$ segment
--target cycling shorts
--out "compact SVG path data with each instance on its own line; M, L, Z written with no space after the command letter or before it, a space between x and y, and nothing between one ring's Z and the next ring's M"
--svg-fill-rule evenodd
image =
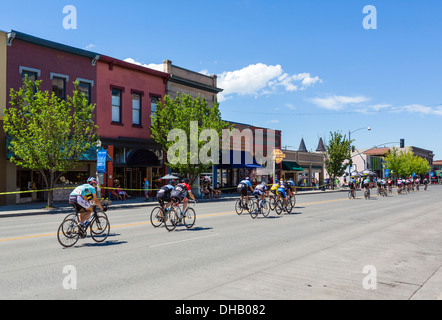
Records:
M254 195L261 196L265 195L265 192L264 191L256 190L255 190L253 194Z
M77 209L89 209L90 207L90 203L84 199L83 198L81 195L70 195L69 199L69 203Z
M177 202L181 202L187 199L186 195L185 195L180 192L172 192L171 195L171 199L175 199L179 201Z
M278 188L277 191L279 194L280 192L284 199L285 197L286 199L286 193L284 188Z

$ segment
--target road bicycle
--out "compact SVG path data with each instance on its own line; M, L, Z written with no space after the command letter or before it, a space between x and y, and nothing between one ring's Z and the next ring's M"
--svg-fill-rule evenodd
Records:
M251 213L253 204L253 200L249 198L247 205L246 204L246 198L244 195L243 197L237 200L235 204L235 210L238 215L241 215L245 210Z
M79 224L80 218L79 207L75 206L74 207L76 211L75 214L69 214L60 225L57 232L57 238L59 243L64 247L71 247L75 245L81 237L83 239L87 237L88 228L91 237L95 242L100 243L106 240L110 232L110 224L106 214L99 210L98 206L93 205L93 211L85 226Z
M351 199L355 199L356 195L356 190L354 189L350 189L348 193L348 198Z
M265 217L269 216L270 210L270 204L266 199L262 200L261 196L255 195L255 201L251 200L253 201L252 209L250 213L251 217L254 219L259 215L257 214L261 214Z
M294 201L295 203L294 197L290 197L292 196L288 194L286 197L286 204L284 207L284 199L281 197L276 201L275 212L279 215L284 211L288 213L291 213L293 208L294 208Z
M187 229L192 228L195 223L196 219L196 215L195 210L188 205L185 211L181 215L182 211L182 204L180 207L180 201L176 198L172 198L172 204L170 210L166 212L164 216L165 218L164 222L165 226L168 231L173 231L179 223L183 222ZM197 201L193 201L194 206Z
M383 197L387 197L388 196L386 187L384 186L383 186L380 191L380 193Z
M370 190L369 188L365 188L364 194L364 198L367 200L371 199L370 198Z
M167 212L171 209L165 209L166 204L167 206L168 200L164 202L160 203L160 205L153 208L150 215L150 221L152 225L156 228L161 226L164 222L165 218L167 218Z

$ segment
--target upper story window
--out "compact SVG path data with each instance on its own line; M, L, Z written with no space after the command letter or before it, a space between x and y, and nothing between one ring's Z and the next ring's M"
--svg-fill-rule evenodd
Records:
M151 126L153 123L153 118L155 114L156 108L157 110L157 105L159 101L159 98L154 96L152 96L151 99Z
M91 103L92 99L91 93L93 85L94 85L94 81L85 79L77 78L78 83L79 81L78 90L79 92L84 94L89 103Z
M19 69L19 73L20 73L22 77L22 81L25 81L27 75L28 80L34 82L39 79L37 78L40 76L41 72L39 69L31 68L23 66L20 66ZM24 83L23 82L22 86L25 91L26 89L26 87ZM34 85L34 94L36 90L35 86Z
M55 93L56 96L62 100L65 100L66 96L66 80L63 78L53 77L52 82L52 92Z
M135 125L141 125L141 95L137 93L133 93L132 96L132 124Z
M69 76L64 75L55 73L50 73L50 78L52 81L52 91L56 96L62 100L66 100L66 84L69 79Z
M121 112L122 104L121 100L122 96L122 90L114 88L112 88L112 122L121 123Z

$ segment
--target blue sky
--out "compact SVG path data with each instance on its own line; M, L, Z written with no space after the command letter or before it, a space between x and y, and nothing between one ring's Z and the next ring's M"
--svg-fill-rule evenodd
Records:
M0 29L7 31L13 29L40 37L123 59L131 59L142 64L161 64L164 59L172 60L173 64L199 72L218 75L219 86L225 89L220 99L221 111L224 119L283 130L282 145L297 149L303 136L308 150L315 150L320 136L328 140L330 131L342 130L343 134L369 125L373 130L361 130L352 134L357 148L368 148L385 143L405 139L405 144L433 150L437 159L442 159L442 58L442 1L432 0L310 0L264 1L244 0L102 1L59 0L55 1L22 1L1 7L0 16ZM77 29L65 30L62 23L66 15L61 12L66 5L74 5L77 10ZM377 12L377 30L363 29L365 5L374 5Z

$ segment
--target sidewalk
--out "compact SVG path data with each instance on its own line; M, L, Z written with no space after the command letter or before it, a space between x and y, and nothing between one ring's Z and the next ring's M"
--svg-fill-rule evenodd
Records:
M50 209L45 208L47 202L37 202L22 204L4 206L0 206L0 218L14 217L47 214L63 214L73 212L73 208L69 204L67 200L63 202L54 202L54 208ZM151 198L147 201L141 197L136 197L136 198L120 201L113 200L109 208L109 210L125 209L139 207L157 206L158 202L155 199ZM198 199L198 203L229 201L237 199L240 195L237 193L233 193L229 194L223 194L221 198L209 199ZM298 191L297 196L301 196L307 194L321 194L335 192L348 191L344 189L334 190L327 190L323 191L319 190L303 191Z

